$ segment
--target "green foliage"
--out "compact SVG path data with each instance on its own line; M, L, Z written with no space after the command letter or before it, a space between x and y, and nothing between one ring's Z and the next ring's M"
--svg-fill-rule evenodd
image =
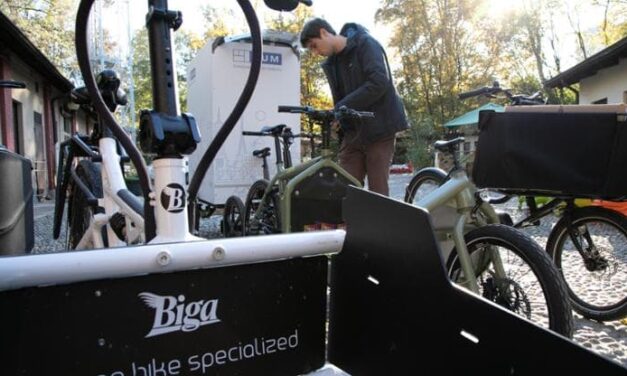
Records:
M149 53L148 34L147 29L143 28L136 31L131 42L133 47L133 77L135 88L135 106L138 111L153 108L152 101L152 92L151 75Z
M441 132L436 129L433 118L425 114L423 114L414 119L410 114L410 120L411 128L405 132L405 136L407 149L407 159L412 162L413 166L417 168L432 166L434 163L434 151L432 148L433 143L441 137Z
M300 77L301 81L301 91L300 104L307 105L317 108L330 108L333 106L332 101L326 89L328 84L320 65L324 58L315 55L306 51L301 51L302 53L300 57L301 71ZM273 17L266 21L269 28L275 30L289 32L298 36L305 22L312 17L311 9L303 6L297 8L292 14L278 13L273 13ZM310 124L305 117L301 117L301 129L306 132L320 133L319 126Z
M0 10L25 33L29 39L66 77L70 77L73 72L79 72L74 47L74 23L76 16L77 0L1 0L0 5Z

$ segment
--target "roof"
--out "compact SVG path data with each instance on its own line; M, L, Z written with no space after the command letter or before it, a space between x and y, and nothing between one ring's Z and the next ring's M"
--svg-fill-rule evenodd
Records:
M6 15L0 12L0 51L4 50L8 50L13 52L22 60L47 78L50 83L62 91L68 91L72 89L73 85L68 79L64 77L54 65L26 36Z
M288 47L298 56L300 56L298 49L298 39L296 34L281 31L271 30L264 30L262 33L262 37L263 43L269 45L271 44ZM216 48L224 44L238 42L251 43L252 39L250 34L240 34L242 35L228 36L222 36L215 39L212 45L212 51L215 51Z
M497 112L504 112L504 107L500 105L492 103L488 103L478 108L468 112L444 124L444 127L448 127L451 128L455 127L471 125L476 125L479 120L479 111L490 110Z
M627 38L624 38L590 57L569 69L550 79L545 82L544 86L548 88L559 88L568 86L579 82L583 79L595 74L600 70L619 64L619 59L627 57Z

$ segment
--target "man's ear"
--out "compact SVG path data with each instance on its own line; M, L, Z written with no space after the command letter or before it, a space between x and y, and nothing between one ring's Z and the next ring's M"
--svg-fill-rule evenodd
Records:
M329 36L330 35L331 35L326 29L322 28L320 30L320 39L323 39Z

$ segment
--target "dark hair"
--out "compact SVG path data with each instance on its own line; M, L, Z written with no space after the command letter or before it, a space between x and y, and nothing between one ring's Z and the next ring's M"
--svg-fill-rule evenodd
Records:
M306 47L309 41L314 38L320 38L320 30L324 29L333 35L337 35L335 31L329 23L325 20L321 18L315 18L310 20L304 25L302 30L300 34L300 40L301 46Z

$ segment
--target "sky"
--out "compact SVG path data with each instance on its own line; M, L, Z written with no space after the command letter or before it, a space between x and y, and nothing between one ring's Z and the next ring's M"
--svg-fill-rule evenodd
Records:
M382 25L376 25L374 21L375 12L379 8L380 0L313 0L312 9L315 15L324 17L338 31L345 22L356 22L364 25L382 44L386 45L390 34L389 28ZM203 35L206 28L200 10L202 5L210 4L218 9L225 8L234 10L236 15L242 15L241 11L235 0L168 0L169 9L183 11L183 27ZM147 12L147 0L131 0L131 28L136 29L144 25L144 16ZM252 0L258 13L259 18L262 23L266 13L276 12L267 8L262 0Z
M312 8L314 15L325 17L338 32L345 22L357 22L368 28L373 36L388 50L388 42L392 33L390 27L375 23L374 18L376 11L380 6L381 0L313 0ZM204 22L201 10L201 6L209 4L219 9L232 9L237 16L242 14L235 0L168 0L168 7L173 10L179 10L183 12L183 29L187 29L202 35L207 27ZM578 62L575 53L576 46L572 37L572 32L568 27L568 20L558 23L558 27L564 28L561 50L562 68L566 69ZM128 0L131 14L130 25L131 32L144 26L148 0ZM515 3L507 0L489 0L489 5L486 17L496 18L507 17L507 12L511 10ZM118 33L122 46L128 34L128 28L125 17L105 15L111 21L104 24L112 25L114 34ZM262 24L267 13L276 12L267 8L262 0L251 0L257 11ZM586 16L581 18L582 28L591 27L600 21L600 15L584 12ZM393 52L389 51L391 63L394 64Z

